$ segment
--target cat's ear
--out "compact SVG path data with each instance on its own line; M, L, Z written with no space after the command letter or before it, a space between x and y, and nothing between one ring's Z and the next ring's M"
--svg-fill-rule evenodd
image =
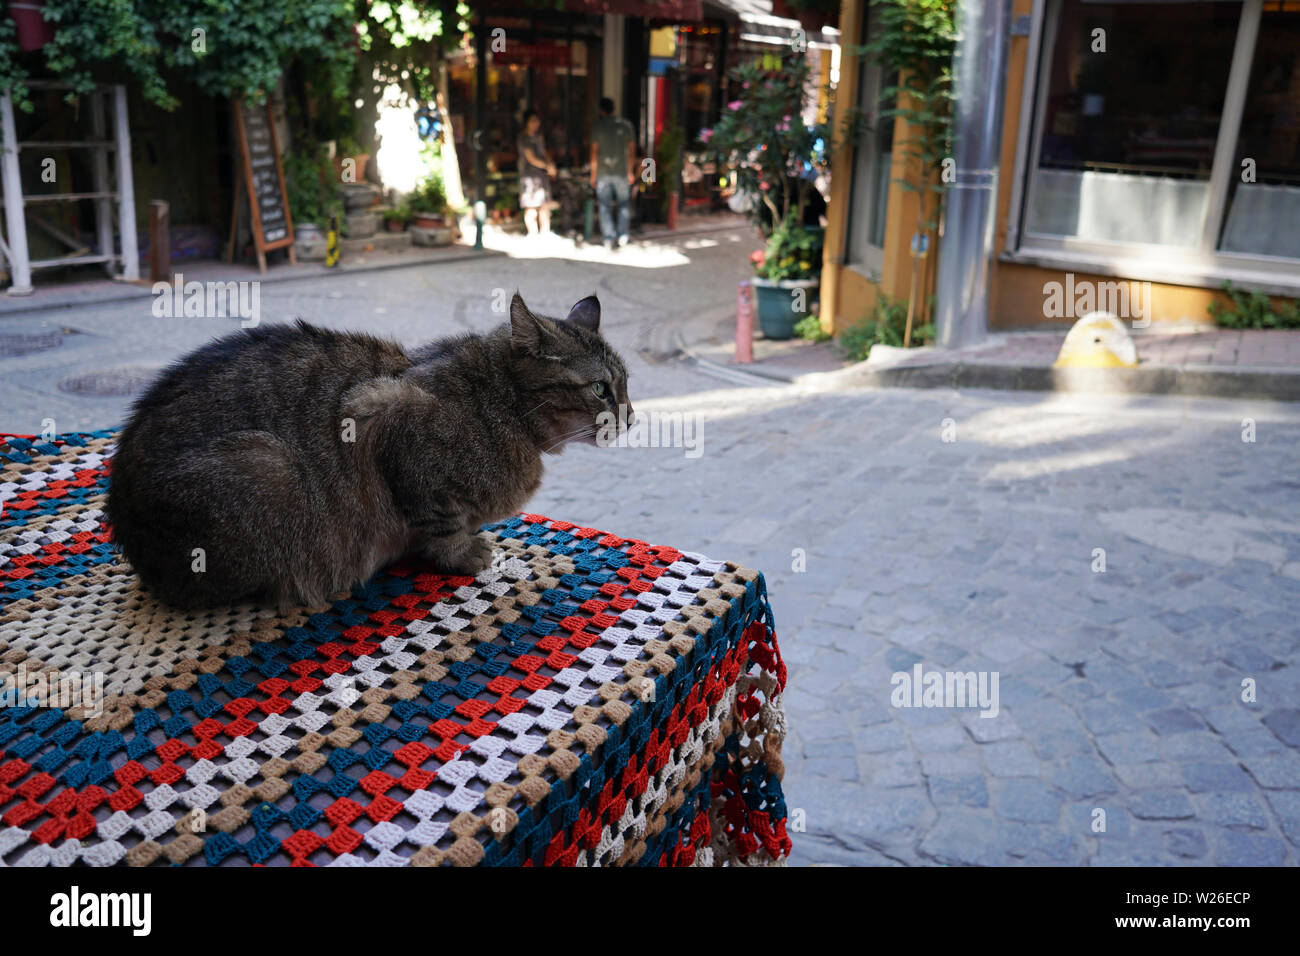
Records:
M517 291L512 298L510 308L511 344L517 352L535 354L541 351L550 331L547 327L550 321L534 314L530 311Z
M574 305L566 319L567 322L574 324L593 332L598 331L601 309L598 298L593 294L582 299Z

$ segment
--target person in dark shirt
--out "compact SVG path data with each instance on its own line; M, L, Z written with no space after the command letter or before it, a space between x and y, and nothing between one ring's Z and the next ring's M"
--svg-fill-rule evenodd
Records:
M602 233L606 246L612 248L616 241L619 246L627 245L629 229L629 202L636 169L635 133L631 125L626 119L614 116L615 104L611 98L603 98L599 103L600 113L592 131L590 184L596 192Z
M558 172L547 151L544 139L540 133L540 118L535 110L530 109L524 113L524 128L518 139L518 166L520 177L520 203L528 235L548 234L550 230L551 196L550 179Z

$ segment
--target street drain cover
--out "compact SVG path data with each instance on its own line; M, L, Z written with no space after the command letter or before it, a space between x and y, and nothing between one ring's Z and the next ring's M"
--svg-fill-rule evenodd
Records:
M68 377L59 382L58 388L62 391L77 395L98 396L116 396L133 395L143 391L158 375L160 368L155 366L125 366L115 368L105 369Z
M62 344L64 333L57 331L35 333L0 333L0 358L15 357L55 348Z

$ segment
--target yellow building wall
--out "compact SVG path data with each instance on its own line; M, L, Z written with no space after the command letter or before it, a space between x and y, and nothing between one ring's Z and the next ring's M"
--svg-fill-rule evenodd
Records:
M909 298L912 263L908 247L918 220L918 194L892 181L888 203L883 267L878 285L843 263L854 162L852 143L844 142L834 151L827 234L822 276L821 320L823 328L834 335L869 315L880 290L891 298ZM1036 326L1073 324L1074 316L1053 317L1045 314L1045 285L1055 282L1065 284L1067 270L998 261L1005 251L1018 137L1027 74L1030 36L1010 37L994 241L995 256L990 275L990 329L999 330L1021 329ZM1212 301L1228 301L1219 289L1149 282L1151 322L1209 321L1207 306ZM857 42L867 7L858 0L844 0L841 9L842 53L837 103L858 106L860 61L846 49ZM1073 270L1075 284L1085 281L1105 283L1130 281L1079 270ZM1033 0L1013 0L1013 16L1032 14ZM905 123L896 121L894 144L904 143L909 134ZM937 268L938 238L932 239L932 254L923 267L931 271ZM894 180L906 174L896 144Z
M903 149L895 148L887 203L882 265L876 283L845 263L854 159L853 142L842 136L833 153L821 290L821 325L833 335L869 316L881 291L889 298L906 301L910 293L913 263L910 253L911 238L919 222L920 202L919 193L904 188L901 179L915 179L919 160L904 155ZM860 58L848 53L861 33L866 4L845 0L841 10L840 28L843 43L836 103L859 108ZM911 126L900 118L894 121L893 142L900 145L913 137ZM922 270L935 268L935 254L918 264ZM931 250L937 248L937 237L932 237Z

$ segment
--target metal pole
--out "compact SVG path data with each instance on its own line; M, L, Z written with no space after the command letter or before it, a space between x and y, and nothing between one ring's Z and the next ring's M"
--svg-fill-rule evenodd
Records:
M1011 0L961 0L958 11L959 38L954 60L954 143L955 181L949 184L937 283L936 344L943 348L958 348L978 342L987 336L988 314L988 279L992 255Z
M118 197L119 203L118 223L119 227L123 270L121 278L126 281L135 281L139 279L139 260L136 230L133 179L127 105L126 87L120 84L113 86Z
M475 179L475 194L476 200L474 208L476 225L475 249L482 249L483 222L486 217L486 158L481 141L486 110L487 62L488 47L484 15L480 11L477 28L474 32L475 55L475 85L473 109L473 131L470 144L473 152Z
M33 291L24 214L24 207L12 99L9 91L0 95L0 135L4 136L0 148L3 160L0 169L2 180L12 282L7 292L11 295L30 295Z
M105 196L95 200L96 228L100 255L108 256L103 265L106 273L111 277L115 273L112 213L112 199ZM108 135L106 117L109 93L101 88L90 96L89 101L93 138L101 143L105 142ZM112 192L109 171L109 146L97 145L93 152L93 180L95 192L106 194Z

